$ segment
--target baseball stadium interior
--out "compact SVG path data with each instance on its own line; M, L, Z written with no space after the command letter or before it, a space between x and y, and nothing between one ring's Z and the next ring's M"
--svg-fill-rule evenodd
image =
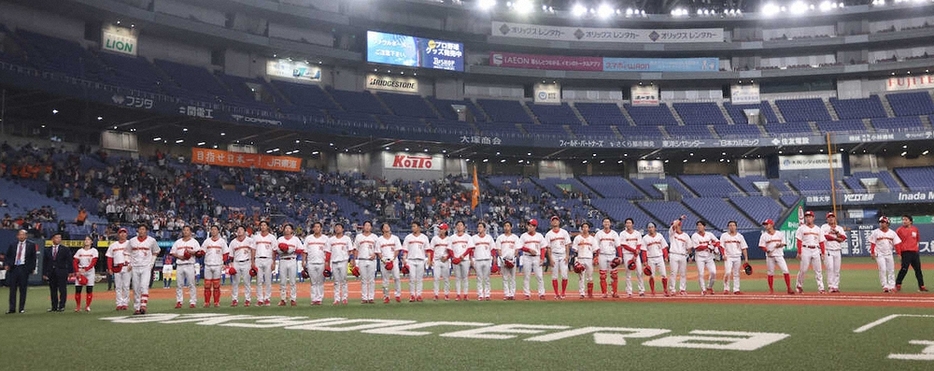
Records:
M574 232L585 220L597 225L606 217L667 225L682 215L722 232L733 219L741 232L758 232L765 218L783 222L804 208L822 212L837 210L848 229L874 225L878 215L925 215L934 197L934 158L930 153L934 112L934 4L929 1L648 1L269 0L259 1L183 0L31 1L0 1L0 85L2 89L1 213L5 230L25 228L41 239L59 231L76 241L87 235L113 240L117 228L156 223L157 237L173 240L182 224L197 226L199 238L207 225L252 225L261 219L292 223L307 232L313 221L357 225L364 220L390 221L399 234L415 219L429 226L460 220L499 223L557 216ZM408 39L436 55L403 56ZM243 155L277 161L273 167L243 165ZM478 207L470 205L475 171L480 192ZM399 46L397 50L377 50L379 45Z

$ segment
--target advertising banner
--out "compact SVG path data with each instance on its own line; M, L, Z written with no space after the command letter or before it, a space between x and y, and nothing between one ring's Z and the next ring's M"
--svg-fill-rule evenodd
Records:
M672 29L650 29L597 28L583 27L567 27L493 21L491 25L491 34L495 36L554 41L636 43L693 43L724 42L724 32L722 28Z
M372 31L367 31L367 62L412 67L418 67L462 72L464 68L464 48L462 43Z
M365 89L372 90L378 90L399 92L406 93L418 93L418 80L412 77L390 76L384 76L373 74L367 74Z
M827 170L831 166L827 155L820 154L822 155L801 155L779 156L779 170ZM843 167L842 162L842 157L839 153L831 156L833 163L833 167L839 169Z
M505 52L491 52L489 62L491 66L515 68L536 69L571 71L604 71L603 58L597 57L553 56L511 53Z
M635 85L631 87L631 101L633 106L655 106L659 105L659 88L655 85L647 85L645 86Z
M537 83L533 85L534 103L539 104L543 103L548 104L561 104L561 88L559 84Z
M213 166L220 166L254 168L269 170L285 171L296 172L301 171L301 159L296 157L263 155L257 154L231 152L222 150L201 148L192 148L192 163L199 164L205 164Z
M606 72L715 72L719 70L719 59L715 58L603 58L603 70Z
M291 61L287 59L274 59L267 61L266 72L269 77L291 80L308 81L317 82L321 80L321 69L317 67L304 62L296 61Z
M750 84L748 85L731 85L730 95L731 95L731 104L757 104L761 102L759 84Z
M384 153L384 169L401 170L430 171L441 171L443 165L444 157L440 155L414 154L401 153Z
M886 79L886 91L892 91L912 90L921 89L930 89L934 88L934 75L921 75L917 76L893 77Z
M101 49L106 51L135 56L138 54L138 32L134 29L107 25L102 28Z

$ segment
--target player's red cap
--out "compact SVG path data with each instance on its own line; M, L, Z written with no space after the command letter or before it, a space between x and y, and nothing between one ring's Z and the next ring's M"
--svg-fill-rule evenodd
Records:
M558 216L554 215L552 216L551 216L550 220L560 220L560 218Z
M118 231L118 233L128 233L127 229L125 228L120 228Z
M536 227L538 226L538 221L535 219L531 219L528 221L528 225L529 224Z
M835 213L831 212L829 212L826 214L826 218L835 217Z
M761 222L762 225L774 225L774 221L771 219L767 219Z
M439 229L442 230L448 230L449 228L449 227L446 223L442 223L439 225Z
M813 216L816 214L812 213L814 212L809 210L804 213L804 216Z

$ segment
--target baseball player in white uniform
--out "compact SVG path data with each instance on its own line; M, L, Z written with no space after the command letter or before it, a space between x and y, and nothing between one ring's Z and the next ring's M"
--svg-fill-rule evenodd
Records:
M765 228L760 237L758 246L766 253L767 259L767 274L770 294L774 294L774 273L776 265L783 272L784 280L786 284L788 294L795 294L791 287L790 274L784 256L784 249L786 245L785 236L783 232L775 230L773 219L767 219L761 223Z
M455 234L449 237L449 255L452 256L452 263L455 279L455 290L456 292L455 301L461 300L461 296L466 302L469 289L469 281L470 257L473 252L473 238L466 232L466 228L463 221L458 221L455 225Z
M429 258L432 262L432 267L434 279L434 299L436 302L439 298L441 286L443 284L444 299L449 300L451 266L449 253L450 245L449 237L447 235L449 227L445 222L438 225L438 233L431 240L428 251Z
M176 259L177 271L176 304L175 308L179 310L182 306L184 288L187 287L189 292L189 308L195 308L197 303L195 266L196 260L195 253L200 249L200 245L197 240L192 237L191 227L187 225L182 227L182 237L174 242L170 252Z
M363 225L363 232L355 236L354 244L352 250L356 261L354 266L358 267L360 274L362 296L361 301L365 304L373 304L375 295L375 273L378 256L378 247L377 236L372 233L372 222L366 220Z
M644 250L641 232L634 230L634 220L628 217L625 221L625 229L619 233L620 243L623 249L623 263L627 264L626 275L626 287L627 297L632 297L632 280L634 274L637 280L637 287L639 291L639 296L643 298L645 291L643 273L642 257ZM635 270L628 269L629 262L635 262Z
M564 229L560 227L560 219L557 215L550 218L551 229L545 235L545 239L551 264L552 274L552 284L556 299L562 299L566 297L566 290L568 282L568 263L570 247L572 243L569 233ZM561 292L558 291L558 280L561 279Z
M815 215L811 210L805 213L805 225L800 225L795 234L798 252L797 257L801 262L798 274L797 273L796 289L798 293L802 293L804 280L806 273L810 267L814 270L819 293L824 294L824 285L821 266L824 253L826 239L820 228L814 224Z
M871 232L869 240L871 257L876 260L878 266L880 283L884 293L894 293L896 288L895 279L893 254L895 251L895 246L902 243L901 239L895 231L889 228L889 219L883 215L879 220L879 227Z
M130 259L131 281L132 288L134 292L134 314L146 314L148 303L149 294L148 294L151 275L155 260L161 251L156 240L148 235L148 227L144 224L137 225L137 236L130 240Z
M131 275L129 266L130 256L129 242L127 238L127 230L121 227L118 231L118 241L111 243L105 254L107 259L108 273L113 275L115 294L116 310L127 310L129 303L129 295Z
M473 236L472 242L474 247L472 258L474 268L477 275L477 294L478 300L491 300L490 296L491 284L490 280L494 247L496 246L493 237L487 234L487 223L480 221L477 226L477 234Z
M603 228L595 233L598 245L598 257L600 284L603 299L608 297L607 276L609 272L611 280L611 293L613 298L618 298L618 272L617 268L618 264L612 263L617 259L622 259L622 248L620 242L618 233L611 229L612 221L608 218L604 218L602 222Z
M724 253L724 294L730 294L730 289L729 279L732 274L732 282L733 286L732 291L733 294L741 294L740 285L740 270L743 264L748 264L748 246L743 235L737 232L737 223L734 221L728 221L728 231L722 234L720 238L720 243Z
M581 225L580 234L574 238L572 246L573 251L577 253L576 264L580 264L585 268L579 275L579 292L581 300L586 297L592 298L594 285L593 282L594 258L598 245L597 239L590 233L590 222L585 222Z
M698 270L701 293L703 295L715 293L713 287L716 280L717 270L713 250L721 248L720 243L716 236L705 231L706 226L706 222L699 220L696 224L697 231L692 236L692 246L694 246L696 266ZM709 277L705 277L705 272L709 273Z
M504 300L515 300L516 284L516 257L519 240L519 236L512 233L512 223L506 220L503 224L504 233L498 236L496 242L496 248L502 261L503 288L504 292Z
M671 283L668 289L671 295L675 295L675 292L682 296L686 295L686 284L687 258L690 252L693 248L693 241L689 235L682 230L683 221L685 217L683 215L680 219L673 221L669 229L669 241L668 258L672 275L670 281ZM675 289L675 284L677 280L679 285L677 292Z
M524 274L524 287L525 300L530 300L530 279L533 274L537 277L539 299L545 300L545 291L542 268L543 263L541 258L544 254L546 247L546 242L543 235L536 232L538 222L534 219L530 219L527 224L527 232L522 235L519 239L519 248L522 253L522 270Z
M87 289L86 298L85 311L90 313L90 308L93 298L93 290L95 282L95 269L99 256L99 251L93 247L93 241L90 236L84 238L83 247L73 254L73 270L76 276L75 287L75 295L74 299L76 303L75 312L79 312L81 307L81 292L83 287ZM86 278L85 283L80 282L78 278Z
M303 251L304 255L302 260L306 265L305 269L307 270L310 282L310 293L311 305L321 305L324 298L324 284L325 280L324 273L325 263L329 260L328 245L329 240L328 236L322 234L322 224L319 222L314 222L312 228L312 234L305 237Z
M411 222L411 233L406 236L403 241L404 263L409 266L409 272L410 302L416 301L422 303L423 280L426 269L426 260L427 256L426 252L429 247L429 241L426 235L421 232L419 223L416 221Z
M391 283L394 283L395 289L394 295L396 303L401 302L401 274L400 276L401 265L398 258L399 253L402 249L402 244L398 237L392 234L389 223L383 223L381 226L382 235L378 238L377 237L380 259L383 265L382 275L383 297L383 302L388 304L390 301L389 291Z
M232 278L232 299L231 306L234 307L238 306L240 292L239 287L242 282L244 289L245 299L244 306L248 308L251 304L252 292L252 278L249 273L250 269L255 266L254 261L254 244L252 238L248 237L244 226L238 226L236 230L236 238L231 240L228 247L231 253L234 267L236 273Z
M274 250L277 243L277 237L271 232L267 221L260 221L260 231L253 236L254 248L255 265L257 269L257 306L269 306L272 289L272 273L274 269Z
M325 247L326 263L325 270L330 271L333 277L334 293L334 301L332 305L347 304L348 291L347 276L347 268L353 243L350 238L344 234L344 224L336 223L333 228L334 234L328 239L328 243Z
M669 296L668 283L665 261L668 257L668 244L664 237L659 233L657 233L657 227L654 222L649 222L646 229L647 233L643 238L643 244L645 247L646 263L652 274L649 278L649 283L651 294L655 296L655 276L661 277L663 291L665 296Z
M204 293L205 301L204 306L209 307L213 293L213 299L214 307L219 307L220 296L221 292L221 271L226 268L226 263L229 258L229 247L225 239L220 236L220 229L216 224L210 227L209 237L205 239L201 246L201 250L204 251Z
M297 306L297 282L298 266L297 257L303 254L304 245L300 238L294 235L294 226L290 223L286 223L283 227L283 235L277 239L276 247L273 251L278 258L278 262L280 277L280 301L277 306L286 306L287 302L291 306Z
M847 240L845 229L838 224L834 212L827 212L826 217L827 223L821 226L821 231L826 240L825 245L826 249L824 262L824 266L827 273L828 289L830 293L839 293L840 272L841 268L842 246Z

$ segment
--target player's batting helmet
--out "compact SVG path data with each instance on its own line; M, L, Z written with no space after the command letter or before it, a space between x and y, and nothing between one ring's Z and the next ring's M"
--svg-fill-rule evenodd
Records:
M744 273L747 275L751 275L753 273L753 269L751 265L748 263L744 263L743 266Z
M257 276L258 272L258 270L255 266L250 268L249 273L250 276L253 277Z
M323 272L323 276L326 278L328 278L332 276L332 271L329 269L325 269Z
M183 259L186 260L191 259L192 256L190 250L185 250L183 254Z
M578 262L574 264L574 272L580 274L580 273L584 272L585 268L581 263Z
M227 272L228 275L232 276L237 274L237 270L233 267L228 267Z
M622 259L619 257L615 257L611 262L610 266L615 269L616 268L620 265L622 264Z
M202 258L206 255L205 251L201 250L197 250L199 251L195 252L195 256L198 258Z

